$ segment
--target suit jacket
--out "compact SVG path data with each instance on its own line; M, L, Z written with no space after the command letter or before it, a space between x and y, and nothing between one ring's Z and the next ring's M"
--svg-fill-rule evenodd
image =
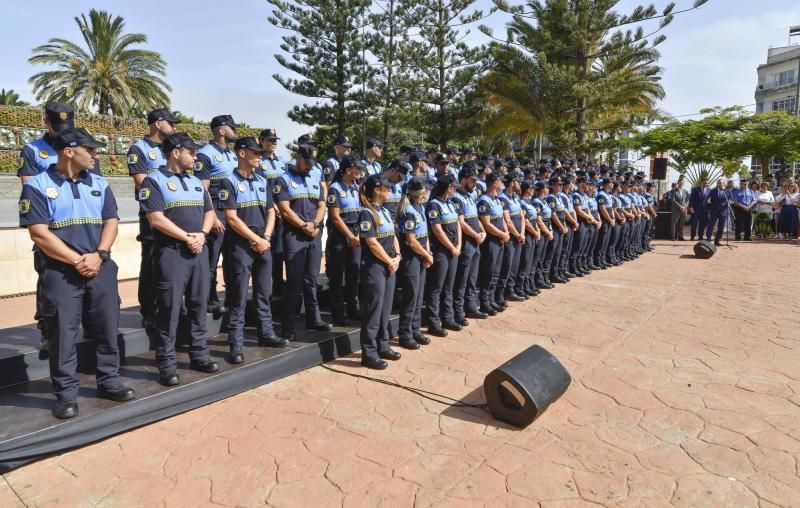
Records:
M696 213L708 211L708 207L707 200L710 193L710 189L704 189L700 187L694 187L691 191L689 202L689 207L693 208Z
M729 213L728 205L731 200L730 193L727 189L713 189L708 199L710 211L711 211L712 215L721 216L727 216Z
M672 205L673 209L678 209L681 207L688 207L689 203L689 193L684 189L675 189L672 193Z

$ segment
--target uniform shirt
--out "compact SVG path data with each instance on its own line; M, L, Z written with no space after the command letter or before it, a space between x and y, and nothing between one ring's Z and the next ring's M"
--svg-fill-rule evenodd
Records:
M447 237L451 242L455 243L459 226L458 221L458 214L453 204L448 201L444 201L439 198L434 198L429 201L427 206L426 213L429 225L439 224ZM434 236L432 240L435 244L442 245Z
M338 180L329 185L327 203L328 208L338 208L340 216L344 223L351 227L355 227L358 223L362 208L359 194L358 185L354 182L350 187L346 186L343 181ZM328 222L328 227L333 228L332 220L329 213Z
M493 197L488 194L482 194L478 200L477 204L477 208L479 216L488 216L491 224L502 231L506 231L503 213L503 206L498 197Z
M617 213L618 212L624 219L623 210L623 202L619 194L610 194L610 198L612 199L613 203L613 207Z
M20 153L20 166L17 172L17 177L26 176L34 176L46 172L50 166L57 162L57 152L52 146L52 138L48 132L43 137L35 140L25 145ZM101 176L99 161L95 161L93 167L88 170L95 175Z
M116 201L108 184L104 179L85 170L81 172L75 181L65 177L56 171L55 165L51 165L46 171L31 178L23 185L19 205L20 226L24 227L34 224L47 224L50 231L71 248L80 254L95 252L98 248L104 220L114 219L118 218Z
M644 206L645 208L652 207L655 205L655 200L651 193L645 192L643 196L642 195L644 202Z
M220 187L222 180L230 175L238 166L238 160L236 154L227 147L220 147L215 142L211 141L197 151L197 161L195 171L196 176L202 180L210 180L209 189L212 199L217 200Z
M467 224L477 233L481 233L480 222L478 217L477 204L477 194L474 190L472 193L466 193L458 190L450 200L459 216L463 216Z
M477 179L476 182L476 191L478 198L486 192L486 185L485 181L481 179Z
M161 145L154 142L147 137L143 137L130 147L127 154L127 160L129 175L143 174L146 175L156 171L161 167L166 165L166 160L161 149ZM138 200L138 195L134 189L135 197Z
M308 222L314 221L316 217L318 204L324 200L319 174L312 170L303 175L295 171L294 165L289 165L285 173L276 179L272 190L275 203L288 202L290 207L303 221Z
M632 202L630 197L625 193L621 193L617 195L617 197L621 202L621 207L630 212L631 210Z
M504 211L508 211L510 215L511 220L518 232L522 232L523 211L520 199L517 195L509 196L504 190L499 196L502 206Z
M213 209L209 195L206 191L201 180L193 174L185 173L173 173L164 167L146 177L139 191L139 200L141 212L163 212L165 217L187 233L200 232L202 228L205 213ZM154 228L154 238L157 243L168 244L182 243L182 242Z
M534 228L538 229L538 211L529 200L522 199L520 200L525 217Z
M605 207L609 215L609 216L613 218L613 210L614 206L612 198L605 191L601 190L596 195L596 201L598 208L601 206Z
M380 163L376 160L372 162L370 162L365 159L361 161L366 165L366 176L369 176L379 174L382 172L382 167Z
M393 217L395 217L401 201L403 196L403 187L401 183L397 183L390 186L389 191L389 195L384 203L384 207L388 210Z
M327 182L332 180L339 168L340 161L334 156L330 158L322 165L322 169L323 179Z
M551 222L552 210L548 203L544 200L536 196L531 202L532 206L536 208L539 216L541 216L544 222L547 223Z
M274 155L273 158L268 158L264 155L262 158L260 167L256 170L258 174L266 179L270 189L274 183L274 179L282 175L286 167L286 163L279 155Z
M400 244L403 257L416 256L419 255L413 252L405 241L405 235L412 232L424 249L428 250L428 228L424 210L422 205L408 204L399 217L398 226L398 230L402 235Z
M555 194L548 194L546 198L546 202L551 209L562 222L565 218L565 212L566 208L564 202Z
M219 209L237 209L237 215L248 227L259 235L263 235L266 229L266 212L274 207L266 179L258 174L254 174L249 177L243 177L238 171L234 171L231 175L222 180L219 192Z
M391 256L395 254L394 249L395 229L390 213L383 207L375 207L375 214L368 208L363 208L360 213L359 222L359 227L362 251L361 264L364 265L379 262L372 253L367 244L365 239L372 238L376 238L383 249ZM376 217L376 213L380 218L380 224Z
M579 208L586 213L590 213L589 205L587 195L576 190L572 193L571 202L573 208ZM580 221L584 221L584 219L579 219Z
M736 201L737 202L745 206L749 206L754 200L755 202L756 197L752 190L748 189L740 190L735 197Z
M594 219L599 219L598 203L595 196L587 194L587 200L590 213Z

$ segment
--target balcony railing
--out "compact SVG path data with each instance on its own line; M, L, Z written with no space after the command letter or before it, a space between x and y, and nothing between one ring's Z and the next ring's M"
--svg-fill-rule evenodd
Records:
M781 83L777 82L769 82L762 84L757 85L757 91L764 91L784 87L792 86L796 86L798 82L797 79Z

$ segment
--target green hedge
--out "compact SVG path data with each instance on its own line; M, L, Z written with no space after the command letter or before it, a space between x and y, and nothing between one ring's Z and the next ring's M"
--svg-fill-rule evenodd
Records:
M100 151L101 168L104 174L127 174L125 155L129 147L135 140L148 132L146 119L124 119L108 116L76 112L75 119L76 126L85 128L108 144L107 148ZM39 131L43 129L42 107L0 106L0 129L5 130L9 139L4 142L0 154L0 173L16 173L19 166L19 152L26 143L40 135ZM178 129L187 133L198 142L204 142L210 138L209 124L180 123ZM237 129L237 134L244 136L257 136L261 129L243 128Z

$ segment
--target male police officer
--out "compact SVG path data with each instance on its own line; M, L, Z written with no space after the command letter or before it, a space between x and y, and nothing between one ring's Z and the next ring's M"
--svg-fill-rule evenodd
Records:
M337 136L334 141L334 155L327 160L323 165L323 177L327 184L329 185L339 167L339 165L343 157L350 154L352 149L352 144L346 136Z
M259 135L259 141L263 150L261 166L256 172L266 179L267 189L271 191L275 180L285 172L286 162L276 153L278 137L274 128L263 129ZM272 266L272 295L282 295L284 288L284 272L283 223L277 209L273 208L275 215L275 226L270 240L271 244Z
M311 145L298 145L295 162L289 165L284 175L276 179L272 190L274 200L285 223L284 243L287 268L287 276L281 336L291 341L297 340L294 328L294 317L302 290L306 314L306 325L309 329L327 331L332 330L332 325L321 320L317 295L317 280L320 268L322 250L320 234L326 207L326 195L319 175L313 169L316 165L315 155L316 151Z
M376 139L369 139L366 144L367 150L365 160L363 161L366 166L366 176L370 176L375 174L379 174L383 171L381 165L378 161L382 153L384 146L382 142Z
M477 174L474 163L465 163L459 174L460 186L450 201L455 205L462 234L462 246L457 268L454 286L454 312L455 322L463 326L467 317L478 319L485 319L489 317L487 313L480 311L480 304L477 285L480 262L480 246L486 238L486 232L478 217L477 202L478 198L476 190Z
M104 146L83 129L66 128L50 139L59 159L47 171L27 180L23 187L19 205L20 225L28 228L31 238L40 250L43 260L42 316L49 345L50 374L57 401L53 414L58 418L71 418L78 414L77 397L80 385L77 370L76 343L82 311L85 307L97 341L97 397L123 402L134 398L135 392L119 383L119 359L117 344L119 305L116 264L110 259L110 249L117 235L118 219L115 199L106 181L84 169L93 166L97 148Z
M227 308L219 302L217 291L217 267L221 253L223 256L223 277L229 272L225 267L224 255L225 249L225 220L224 215L218 206L218 195L222 179L230 176L239 163L234 152L228 148L228 144L235 142L237 125L231 115L219 115L211 119L210 127L214 138L197 152L197 175L208 189L217 218L210 232L208 240L208 248L210 279L208 302L208 310L218 315L226 312Z
M144 211L153 230L155 247L154 259L158 276L156 285L158 301L156 317L159 341L156 351L160 383L166 386L178 385L180 381L177 371L175 344L179 319L184 298L190 324L191 344L189 352L191 369L207 373L216 372L220 366L209 359L206 317L209 286L208 269L209 258L206 239L216 217L210 197L201 180L192 174L197 159L195 150L200 147L185 133L173 133L162 141L162 151L167 162L165 166L147 176L143 182L139 194L140 208Z
M133 178L135 189L135 198L138 199L138 193L142 183L147 175L166 165L166 161L161 151L161 144L164 138L175 131L175 124L180 123L168 109L163 108L154 110L148 113L147 118L149 129L148 134L133 144L127 153L129 175ZM141 258L138 289L138 297L143 325L148 330L155 328L156 302L153 257L153 234L144 212L139 211L139 234L136 239L141 243Z
M260 346L285 347L289 342L277 339L274 332L270 305L272 264L270 239L274 225L274 213L270 190L265 179L254 171L260 166L263 150L254 137L243 137L236 141L233 148L237 151L238 168L220 184L220 206L223 210L230 231L229 248L231 275L230 286L226 288L226 300L229 304L228 335L230 351L226 358L229 363L238 364L244 361L243 352L245 313L249 281L252 274L254 299L257 318L257 330Z

